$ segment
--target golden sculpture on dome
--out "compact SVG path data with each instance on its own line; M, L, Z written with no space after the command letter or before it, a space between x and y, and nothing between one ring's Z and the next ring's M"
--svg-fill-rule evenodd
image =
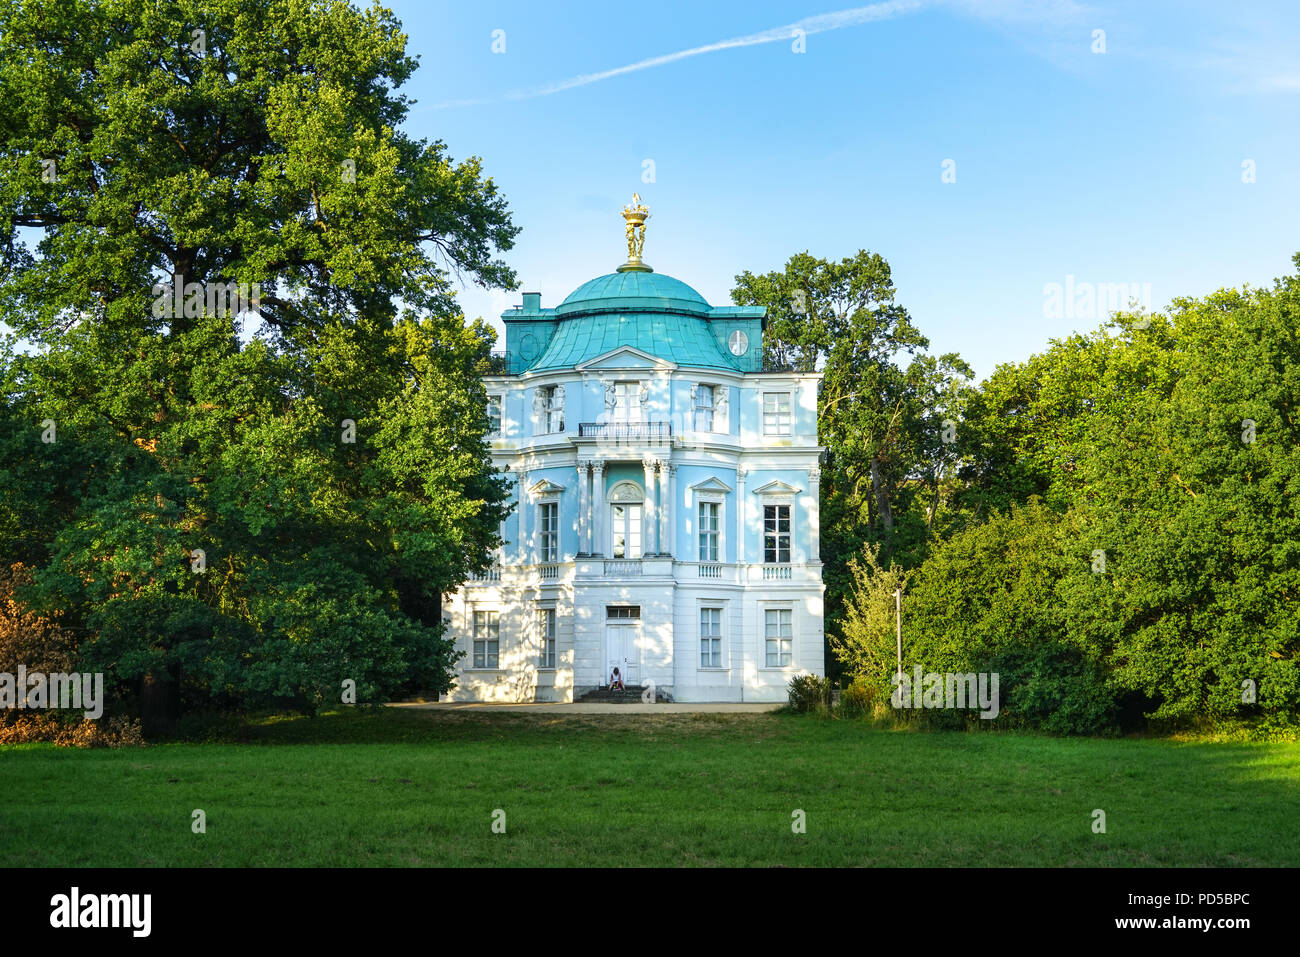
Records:
M639 194L633 193L633 203L623 208L622 214L626 222L626 234L628 246L628 261L617 271L654 271L642 261L645 236L645 223L651 217L648 208L642 204Z

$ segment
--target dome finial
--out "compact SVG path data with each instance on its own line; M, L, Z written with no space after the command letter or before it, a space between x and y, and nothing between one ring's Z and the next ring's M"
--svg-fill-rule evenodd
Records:
M633 193L633 204L624 207L622 213L626 223L626 232L628 247L628 261L618 268L617 272L636 271L654 272L652 268L641 261L645 238L645 223L651 217L648 208L642 204L639 194Z

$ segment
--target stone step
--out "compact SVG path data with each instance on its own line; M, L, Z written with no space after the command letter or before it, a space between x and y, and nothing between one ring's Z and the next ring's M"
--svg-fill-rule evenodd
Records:
M643 688L630 687L622 691L612 691L607 688L593 689L580 696L578 701L588 703L641 704L642 700ZM667 703L671 701L671 697L660 691L656 690L656 703Z

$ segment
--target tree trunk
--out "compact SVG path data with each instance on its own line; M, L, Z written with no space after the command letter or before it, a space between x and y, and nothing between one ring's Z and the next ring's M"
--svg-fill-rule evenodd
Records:
M926 526L926 541L929 541L931 533L933 521L937 512L941 496L942 470L937 470L934 485L934 493L931 505L928 512Z
M144 676L140 682L137 706L143 732L148 737L168 734L173 730L179 715L179 692L178 683L174 673L163 678L151 673Z
M873 493L882 527L887 537L887 543L892 545L892 536L894 528L894 521L888 495L881 472L879 457L872 457L870 470Z

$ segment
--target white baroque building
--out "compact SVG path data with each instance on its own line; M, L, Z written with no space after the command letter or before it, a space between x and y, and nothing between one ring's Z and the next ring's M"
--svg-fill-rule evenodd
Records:
M823 591L819 553L819 462L817 403L820 374L762 372L763 307L712 307L691 286L653 271L641 261L645 211L636 197L627 209L629 260L619 270L584 283L555 308L542 308L538 293L524 293L522 305L507 311L504 373L487 377L493 461L512 476L516 507L502 529L503 546L490 572L465 584L443 608L461 653L452 701L571 701L608 684L616 666L631 689L652 681L657 691L679 701L781 701L794 674L824 672Z

